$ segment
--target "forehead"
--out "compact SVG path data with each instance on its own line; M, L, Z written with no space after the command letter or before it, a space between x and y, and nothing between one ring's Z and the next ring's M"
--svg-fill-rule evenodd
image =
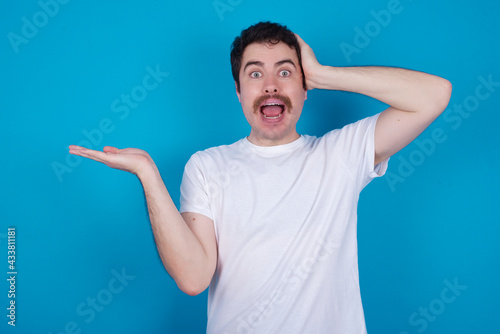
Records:
M272 65L284 59L290 59L296 64L298 64L298 57L295 49L282 42L275 44L264 42L259 43L253 43L247 46L243 54L242 61L242 70L248 62L259 61L263 63Z

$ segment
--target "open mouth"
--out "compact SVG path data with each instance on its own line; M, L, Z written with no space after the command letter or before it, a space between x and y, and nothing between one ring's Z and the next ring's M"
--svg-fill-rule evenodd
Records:
M271 94L269 95L263 95L256 99L253 106L254 113L261 113L261 120L267 123L278 123L282 121L285 117L285 115L291 113L292 107L291 99L287 96L282 94Z
M281 103L273 102L269 102L264 104L260 107L260 111L264 118L271 120L279 119L283 114L285 110L285 105Z

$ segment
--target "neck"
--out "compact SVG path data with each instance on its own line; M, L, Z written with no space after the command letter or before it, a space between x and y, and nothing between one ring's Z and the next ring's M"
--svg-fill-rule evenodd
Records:
M291 134L281 138L274 138L264 137L258 136L252 131L248 137L247 138L249 142L255 145L260 146L268 147L273 146L284 145L292 142L300 138L300 135L295 131Z

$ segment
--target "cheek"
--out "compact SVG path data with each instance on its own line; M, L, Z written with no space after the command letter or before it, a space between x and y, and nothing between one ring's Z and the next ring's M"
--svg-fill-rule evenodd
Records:
M307 92L303 90L299 91L294 92L292 103L294 103L294 108L300 109L303 107L304 103L307 98Z
M248 90L242 91L240 92L239 96L239 100L243 108L252 108L254 102L258 96L254 94L254 93L247 89Z
M251 108L251 107L253 103L251 99L246 95L242 95L240 100L242 107L242 108L246 109Z
M241 96L240 101L242 109L244 114L248 116L252 115L254 112L253 108L254 100L253 100L247 95L239 95Z

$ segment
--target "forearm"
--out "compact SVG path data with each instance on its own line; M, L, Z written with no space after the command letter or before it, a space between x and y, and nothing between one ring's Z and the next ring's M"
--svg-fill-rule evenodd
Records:
M413 112L440 113L447 105L449 98L448 92L450 84L447 80L430 74L400 68L384 67L337 67L323 66L310 77L311 81L308 85L314 88L354 92L372 97L393 107L403 111Z
M166 269L174 279L181 290L189 294L196 294L205 290L212 278L216 264L215 236L213 231L203 229L212 226L208 224L202 224L195 228L188 224L184 218L178 211L166 188L155 164L147 152L136 148L119 149L115 147L105 146L101 152L74 145L69 145L70 153L91 159L103 163L112 168L119 169L137 175L143 186L147 202L150 219L155 239L160 256Z
M176 282L181 290L191 295L190 291L203 290L209 283L213 274L213 269L209 264L206 253L201 244L194 234L190 229L176 207L172 200L156 166L153 166L138 176L143 186L147 203L149 215L154 236L159 254L166 269Z

